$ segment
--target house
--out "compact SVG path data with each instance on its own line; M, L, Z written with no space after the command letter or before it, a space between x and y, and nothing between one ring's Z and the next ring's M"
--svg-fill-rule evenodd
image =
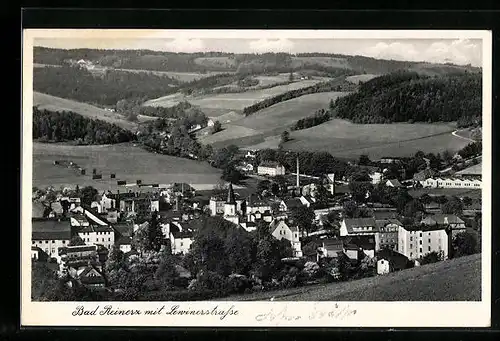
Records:
M442 252L445 259L447 258L450 250L451 240L451 233L449 236L445 226L441 225L426 225L422 224L418 226L400 226L398 230L398 252L402 254L411 260L415 260L420 258L431 252Z
M279 210L282 211L289 211L292 209L297 208L303 205L301 200L298 198L290 198L292 199L282 200L279 205Z
M46 219L42 218L43 219L32 219L32 247L37 247L45 253L48 257L53 258L58 257L59 248L68 245L71 239L71 227L69 219L58 219L50 218ZM38 258L44 258L39 255Z
M421 183L424 188L457 188L478 189L482 189L482 181L479 179L471 179L456 177L458 178L442 178L438 177L436 178L429 178L422 182Z
M399 163L401 160L400 158L396 157L382 157L379 161L380 163L385 164Z
M377 260L377 274L381 275L388 274L390 271L390 265L389 260L388 260L384 258L381 258Z
M353 245L358 249L357 253L359 258L361 259L367 256L371 258L375 257L376 246L377 244L376 239L376 235L355 235L351 236L347 236L343 238L344 246L344 252L346 252L346 246L349 246L348 250L354 252Z
M247 232L251 232L256 230L257 228L257 226L255 222L253 221L243 220L241 221L240 222L240 226L246 230Z
M313 197L309 195L304 195L299 198L299 199L304 206L309 207L316 202L316 199Z
M272 211L271 204L270 202L263 200L253 200L249 197L246 203L246 214L250 214L259 212L263 214L264 212L268 211Z
M213 127L215 122L214 121L213 119L208 119L207 124L208 127Z
M98 249L97 245L80 245L76 246L71 246L61 247L58 252L60 252L56 258L59 264L59 275L61 276L65 274L68 274L74 277L76 277L78 271L83 269L96 260L98 256Z
M373 209L372 213L372 217L378 220L396 219L397 217L397 213L396 209Z
M252 172L254 171L254 167L253 164L245 162L242 162L241 164L236 167L239 170L245 172Z
M45 257L44 256L44 252L40 248L36 246L32 246L31 249L31 259L37 261L42 261L42 260L46 261Z
M428 215L420 222L427 226L441 226L445 228L448 226L451 227L452 234L453 238L456 234L466 231L466 226L464 221L460 218L455 215L451 214L436 214L432 215Z
M420 183L426 180L426 179L435 177L438 173L435 171L429 168L427 168L423 170L414 174L413 179L414 183Z
M482 163L478 163L477 165L474 165L457 172L455 174L456 177L460 177L472 179L477 179L481 180L482 176Z
M119 236L115 242L115 244L119 249L121 251L124 253L127 253L131 251L132 249L132 237L128 236Z
M313 197L316 195L318 189L316 184L314 183L310 183L312 184L307 184L303 186L302 187L301 192L302 196L306 196Z
M87 244L94 244L103 246L109 250L115 243L115 231L105 219L96 215L90 210L81 206L72 211L70 219L72 230Z
M340 229L340 236L343 237L347 236L364 235L374 235L378 233L378 229L375 218L347 218L342 221Z
M185 254L189 252L191 245L194 241L193 236L193 231L189 223L184 223L180 224L179 223L170 225L169 237L171 244L171 249L173 254Z
M154 193L137 193L136 191L135 196L131 197L127 197L123 199L120 198L119 204L121 212L132 213L138 215L148 215L152 212L159 211L159 196Z
M394 250L386 248L376 252L375 256L377 259L377 274L385 274L390 272L403 270L407 268L409 264L409 259L403 255L399 253Z
M394 179L390 179L386 181L385 185L389 187L399 188L403 186L402 185L399 181L400 180Z
M382 179L382 173L377 171L368 174L371 180L371 182L373 185L377 185L377 184L381 183Z
M36 201L32 201L32 218L43 218L48 217L48 215L50 211L50 207L45 206L42 202Z
M219 195L220 196L213 196L211 197L209 202L210 214L211 216L220 215L224 214L224 209L225 199L223 196Z
M96 266L89 265L82 269L77 272L77 278L83 285L97 288L104 287L106 282L104 277L102 273L98 270Z
M376 238L377 243L376 248L377 251L384 249L388 249L397 250L398 240L398 235L399 227L404 225L398 220L396 219L384 219L380 220L376 220L377 227L379 232L378 238Z
M294 252L294 257L301 257L302 255L301 244L299 234L299 228L294 224L290 221L285 221L285 219L274 219L269 226L272 236L279 240L284 239L288 240L290 243Z
M271 162L267 161L269 162L264 162L259 165L257 169L257 174L260 175L267 175L273 177L280 175L285 175L285 170L284 166L283 166L277 162Z
M338 239L322 239L318 241L322 244L319 248L320 253L319 257L324 258L334 258L338 257L339 253L342 253L344 249L342 240Z

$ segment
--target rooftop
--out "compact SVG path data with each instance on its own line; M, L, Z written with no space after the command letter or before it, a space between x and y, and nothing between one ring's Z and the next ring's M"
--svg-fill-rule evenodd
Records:
M32 240L71 240L71 228L69 220L45 219L32 219Z

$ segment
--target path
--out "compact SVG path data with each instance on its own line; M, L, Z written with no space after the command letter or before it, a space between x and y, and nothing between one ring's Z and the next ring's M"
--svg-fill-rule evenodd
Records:
M462 131L460 130L456 130L452 132L452 135L459 138L464 139L471 142L476 142L475 140L462 136L457 134L458 131Z

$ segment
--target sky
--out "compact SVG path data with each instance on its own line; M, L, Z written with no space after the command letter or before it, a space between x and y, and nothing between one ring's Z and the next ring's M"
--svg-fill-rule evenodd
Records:
M359 55L383 59L389 59L409 61L420 61L438 63L444 63L448 62L461 65L470 64L474 66L482 66L482 41L478 39L346 39L331 39L327 38L317 39L295 39L283 38L269 39L227 38L195 38L182 36L178 38L157 38L153 37L136 39L132 38L121 38L117 39L109 38L37 38L34 43L37 46L68 49L79 48L118 49L146 49L158 51L179 52L202 52L215 51L235 53L253 53L276 52L301 53L307 52L332 53L351 55Z

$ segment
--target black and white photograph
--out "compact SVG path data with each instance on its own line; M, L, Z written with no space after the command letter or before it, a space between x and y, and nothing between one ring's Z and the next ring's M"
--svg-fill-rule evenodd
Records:
M490 228L491 148L491 55L491 36L483 31L352 31L340 31L136 30L129 30L33 30L25 35L23 70L23 305L35 304L22 312L30 315L29 321L72 318L71 325L109 317L111 325L136 318L151 320L162 314L183 324L230 322L268 325L343 324L326 318L369 319L376 311L362 304L399 304L402 314L411 314L417 306L424 323L439 323L430 307L472 306L468 313L455 311L472 320L484 307L485 319L471 324L489 324L489 275ZM47 308L56 303L53 315Z

